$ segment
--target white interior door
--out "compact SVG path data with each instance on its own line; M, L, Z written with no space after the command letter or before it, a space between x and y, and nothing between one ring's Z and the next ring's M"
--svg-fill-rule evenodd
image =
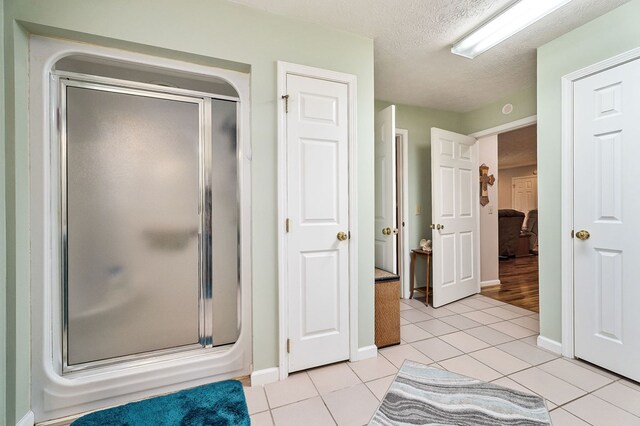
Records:
M578 357L640 382L640 284L640 245L637 240L640 223L640 199L637 186L640 179L640 169L636 162L640 155L640 60L635 60L578 81L574 86L574 228L577 233L574 240L575 318L575 353ZM578 232L585 229L591 235L587 240L585 235Z
M512 178L512 203L513 209L517 210L526 214L531 210L537 209L537 176L527 176L525 177L518 177Z
M395 106L392 105L377 113L375 127L375 267L397 274L397 235L398 231L396 227L396 154L394 141L396 136L395 121Z
M289 231L287 235L288 329L290 342L289 365L290 372L349 359L349 239L339 240L338 233L342 232L348 235L349 214L348 203L349 192L348 169L348 88L346 84L296 75L286 74L286 89L289 96L286 118L287 186L287 215L289 219Z
M477 159L477 146L474 138L440 129L431 128L432 180L433 252L433 306L438 307L479 292L480 287L479 264L479 218L478 214L479 196L479 179Z

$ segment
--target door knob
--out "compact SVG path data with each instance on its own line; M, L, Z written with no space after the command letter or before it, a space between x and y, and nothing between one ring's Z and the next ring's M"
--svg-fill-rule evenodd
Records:
M436 225L435 224L431 224L430 227L431 229L435 229L436 227Z
M590 233L586 230L580 230L575 234L576 238L577 238L584 241L590 238Z
M444 225L438 224L437 223L436 229L439 230L444 229Z
M391 235L392 231L391 228L387 227L382 229L382 234L385 235Z
M348 237L347 233L341 231L337 233L337 239L340 241L344 241L348 239Z

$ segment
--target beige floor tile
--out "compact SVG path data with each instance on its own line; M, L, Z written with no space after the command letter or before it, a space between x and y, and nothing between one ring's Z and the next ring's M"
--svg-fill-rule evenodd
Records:
M526 343L535 347L538 347L537 342L539 335L535 334L521 339L517 339L520 341Z
M410 322L405 319L401 317L400 320L400 324L401 326L409 324L411 324Z
M414 308L420 308L425 306L424 302L414 299L403 299L402 302Z
M307 371L312 381L320 394L324 394L361 383L361 381L349 366L345 363L341 363L313 369Z
M251 426L273 426L273 422L270 410L265 412L263 412L256 414L250 416L250 422Z
M638 382L633 382L629 380L623 379L622 378L619 382L622 384L638 391L640 391L640 384L636 383Z
M417 323L415 325L430 333L435 336L440 336L446 334L452 333L458 331L458 329L438 319L431 320Z
M635 416L628 412L592 395L588 395L564 406L564 409L587 422L595 426L638 426L640 423L640 418Z
M395 377L394 375L378 379L365 383L366 385L378 400L381 401L389 388Z
M423 329L419 327L415 324L408 324L400 327L401 339L407 342L413 342L426 339L434 336Z
M480 310L490 308L494 306L490 303L488 303L485 301L475 298L467 298L462 300L458 303L461 303L471 307L475 310Z
M604 369L588 363L578 359L562 358L575 364L594 372L599 374L612 380L612 381L616 381L620 379L620 377ZM640 391L640 386L638 386L638 390Z
M624 385L622 383L616 382L594 392L594 395L623 409L635 415L640 417L640 391Z
M537 313L533 313L535 314L530 315L530 317L535 319L539 320L539 314Z
M479 339L464 332L460 331L455 333L448 334L440 337L442 340L450 344L465 353L473 352L482 349L486 348L490 345Z
M536 395L535 392L531 391L530 389L526 388L518 383L507 377L502 377L490 382L511 389L519 391L527 394L531 394Z
M351 363L348 364L349 366L363 382L365 382L390 375L396 374L399 369L392 364L385 357L378 355L377 357Z
M436 362L461 355L464 353L449 344L437 338L433 338L413 343L411 345Z
M265 391L269 405L272 409L281 406L313 397L319 395L311 380L306 372L299 372L291 375L285 380L265 385Z
M400 302L400 311L410 310L411 309L415 309L412 306L402 302Z
M558 355L549 352L516 340L516 341L509 342L496 346L501 350L510 354L532 365L538 365L552 360L558 358Z
M518 339L538 334L538 333L534 331L520 326L509 321L505 321L488 325L488 327L493 328L503 333L511 336Z
M534 312L514 305L506 304L502 306L502 307L515 313L522 315L532 315L536 313Z
M428 306L424 309L425 312L434 318L440 318L448 316L454 315L456 314L445 307L435 308Z
M323 401L321 397L315 397L303 401L288 405L272 410L275 426L297 426L301 425L326 426L336 425L334 421Z
M323 396L325 402L331 413L339 426L359 426L367 424L375 412L379 404L378 400L364 383L353 387L337 391Z
M264 411L268 410L269 408L263 386L255 386L253 387L245 387L243 388L248 409L250 415Z
M539 365L539 368L563 380L588 392L591 392L612 382L613 381L601 375L561 358L559 358L550 362Z
M492 315L504 319L502 320L507 320L516 318L522 316L522 315L516 313L506 309L502 306L498 306L500 307L495 307L483 310L483 312L487 313Z
M527 328L538 333L539 333L539 320L530 317L524 316L526 317L521 317L511 320L511 322L523 327Z
M589 424L563 409L559 408L550 413L553 426L590 426Z
M484 325L490 324L503 321L502 319L481 311L473 311L471 312L463 313L462 315L472 320Z
M493 306L500 306L505 305L505 303L501 301L494 299L481 295L476 295L472 297L475 299L480 300Z
M494 347L485 349L469 354L474 358L501 373L505 375L508 375L527 368L531 367L531 365L513 356Z
M446 307L451 311L458 314L474 311L474 308L473 308L462 303L456 302L457 303L452 303L447 305Z
M400 317L403 318L412 323L429 320L433 318L424 312L420 311L416 309L412 309L410 310L400 311Z
M463 330L476 327L483 325L479 323L461 315L452 315L454 316L449 316L441 318L442 321L450 325L459 329L459 330Z
M467 355L463 355L458 357L445 360L438 363L446 369L465 376L475 378L479 380L488 381L494 380L503 375L482 363Z
M407 344L408 345L402 345L385 348L378 351L383 356L398 368L401 367L405 360L410 360L427 365L432 363L434 361L412 346Z
M535 367L515 373L508 377L513 380L549 400L558 406L580 397L586 394L586 392L538 368Z
M545 400L545 404L547 405L547 409L550 411L556 409L558 406L550 401L549 400Z
M469 334L482 340L491 345L497 345L512 341L515 339L513 337L505 334L493 329L486 326L483 326L465 330L465 332Z

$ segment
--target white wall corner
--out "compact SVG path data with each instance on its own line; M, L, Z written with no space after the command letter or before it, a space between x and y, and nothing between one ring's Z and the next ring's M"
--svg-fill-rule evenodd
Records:
M542 348L551 352L558 354L562 354L562 344L559 342L550 339L540 335L537 339L537 345Z
M481 281L481 287L486 287L490 286L499 285L501 284L501 281L499 279L495 280Z
M16 426L33 426L34 424L34 414L32 411L28 411L16 424Z
M267 384L279 381L279 367L273 367L252 372L251 377L251 386L258 386Z
M353 362L358 361L359 361L371 358L375 358L377 355L377 347L374 345L369 345L371 346L367 346L358 348L357 352L355 355L355 359L353 358L349 360Z

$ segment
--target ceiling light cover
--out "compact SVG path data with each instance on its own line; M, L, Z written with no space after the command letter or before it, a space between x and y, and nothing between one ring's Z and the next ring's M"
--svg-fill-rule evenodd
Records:
M542 18L558 9L572 0L520 0L508 8L485 23L455 44L451 49L452 53L472 59L493 47Z

